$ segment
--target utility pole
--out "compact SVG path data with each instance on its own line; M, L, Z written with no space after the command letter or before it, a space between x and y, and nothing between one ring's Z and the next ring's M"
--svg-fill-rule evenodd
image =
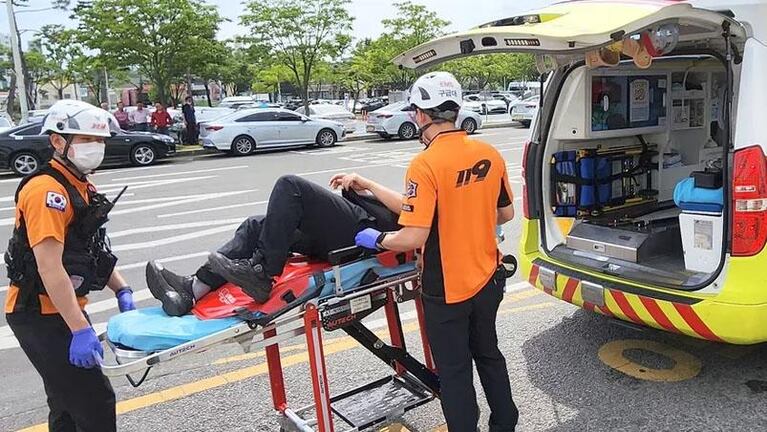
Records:
M109 77L108 72L106 67L104 67L106 94L107 102L111 110L112 104L111 106L111 101Z
M21 123L26 123L28 116L28 104L25 78L22 69L22 63L15 17L13 6L13 0L6 0L7 11L9 23L9 28L14 64L14 72L16 76L17 91L20 103L21 111Z

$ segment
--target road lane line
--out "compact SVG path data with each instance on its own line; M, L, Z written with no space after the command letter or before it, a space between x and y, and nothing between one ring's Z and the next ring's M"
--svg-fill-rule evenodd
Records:
M192 194L188 195L181 195L161 197L150 198L146 198L130 200L126 200L122 199L118 201L117 206L125 205L153 203L157 202L176 201L199 196L199 194ZM124 193L123 197L135 195L136 194L132 194Z
M204 227L209 227L219 225L224 225L237 223L241 223L245 218L233 218L231 219L225 219L201 221L169 225L151 226L136 228L113 232L109 232L109 238L112 239L138 234L177 230L184 229Z
M115 182L129 180L135 180L151 178L165 177L178 175L182 175L204 173L222 171L226 171L238 169L248 168L250 166L244 165L238 165L238 166L203 169L193 170L164 173L130 177L119 178L111 179L112 182Z
M189 182L212 179L219 177L216 175L210 175L208 176L202 176L186 178L136 182L121 184L111 184L107 186L102 186L99 190L100 193L105 194L117 192L121 191L126 185L129 186L128 190L133 191L140 189L153 188L153 187L173 185ZM96 185L98 189L100 185Z
M118 245L112 246L112 251L117 252L144 249L157 247L179 242L196 239L204 236L211 235L223 232L232 231L238 227L239 227L240 223L235 223L205 230L188 233L149 241Z
M207 212L214 211L253 206L267 204L269 201L255 201L257 202L244 203L222 206L210 208L199 209L181 212L167 214L163 214L156 216L159 218L166 218Z
M125 209L115 210L110 212L110 216L114 216L139 212L180 205L185 204L219 198L229 197L257 191L259 189L249 189L247 190L242 190L227 192L222 192L207 194L202 194L192 198L168 202L153 204Z

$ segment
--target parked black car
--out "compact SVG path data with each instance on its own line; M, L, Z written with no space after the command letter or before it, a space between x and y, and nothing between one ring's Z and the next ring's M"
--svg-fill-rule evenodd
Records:
M52 157L52 148L46 135L40 135L42 124L38 122L19 126L0 133L0 169L10 169L20 175L27 175L36 171ZM106 140L106 148L104 161L101 165L125 163L129 162L134 165L142 166L151 165L158 159L168 157L175 153L176 147L173 138L163 135L146 132L135 132L121 131L121 133Z

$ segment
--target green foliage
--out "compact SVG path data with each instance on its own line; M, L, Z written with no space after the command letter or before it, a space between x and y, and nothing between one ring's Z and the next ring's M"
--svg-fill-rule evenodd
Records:
M482 90L490 86L501 87L507 82L518 80L531 80L537 76L533 55L523 54L500 53L479 55L447 62L437 67L455 75L465 89Z
M63 99L63 89L74 82L74 73L72 68L74 59L83 55L82 48L78 42L77 37L77 33L73 30L66 29L62 26L58 25L45 25L37 33L38 44L47 64L40 70L46 70L47 74L42 82L38 81L38 85L49 83L57 90L59 99Z
M273 64L282 64L289 69L303 99L308 106L308 89L319 64L337 57L346 49L351 41L350 32L353 19L345 8L350 0L319 0L308 2L301 0L252 0L245 4L246 12L241 18L241 23L249 28L253 37L252 41L254 45L267 47L273 56Z
M154 85L158 100L167 102L171 85L183 80L184 75L192 70L200 70L207 64L218 60L224 49L215 38L221 18L216 9L200 0L94 0L90 2L81 2L74 8L74 17L80 19L79 32L80 40L90 49L97 50L104 61L110 64L118 64L124 67L135 66L139 72L148 77Z

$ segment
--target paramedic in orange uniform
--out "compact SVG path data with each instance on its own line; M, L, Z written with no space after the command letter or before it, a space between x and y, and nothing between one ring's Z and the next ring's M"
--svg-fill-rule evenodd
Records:
M469 138L464 131L456 129L455 124L461 101L461 86L450 73L436 72L422 76L412 85L409 98L426 149L412 160L407 173L404 196L354 174L335 176L331 182L332 186L369 190L392 210L400 213L399 223L405 228L395 232L382 233L371 228L361 231L356 238L357 245L367 248L405 251L423 247L422 289L427 335L432 348L441 384L441 402L449 432L476 432L479 414L473 382L472 359L475 363L490 409L490 431L514 431L519 414L512 398L506 362L498 347L495 320L504 294L505 274L499 267L499 257L495 234L496 226L511 220L514 214L505 161L497 150L488 144Z
M103 289L105 285L115 292L121 312L134 309L131 289L114 267L116 260L106 244L102 227L112 203L97 192L86 176L101 164L104 154L104 140L117 123L110 113L83 102L67 100L58 102L52 106L44 121L41 133L47 133L54 152L53 158L48 166L22 180L16 194L16 226L5 256L10 284L5 306L6 318L21 347L42 378L50 411L48 421L50 431L108 432L116 430L114 392L109 382L98 368L104 351L83 309L87 301L86 295L89 291Z

